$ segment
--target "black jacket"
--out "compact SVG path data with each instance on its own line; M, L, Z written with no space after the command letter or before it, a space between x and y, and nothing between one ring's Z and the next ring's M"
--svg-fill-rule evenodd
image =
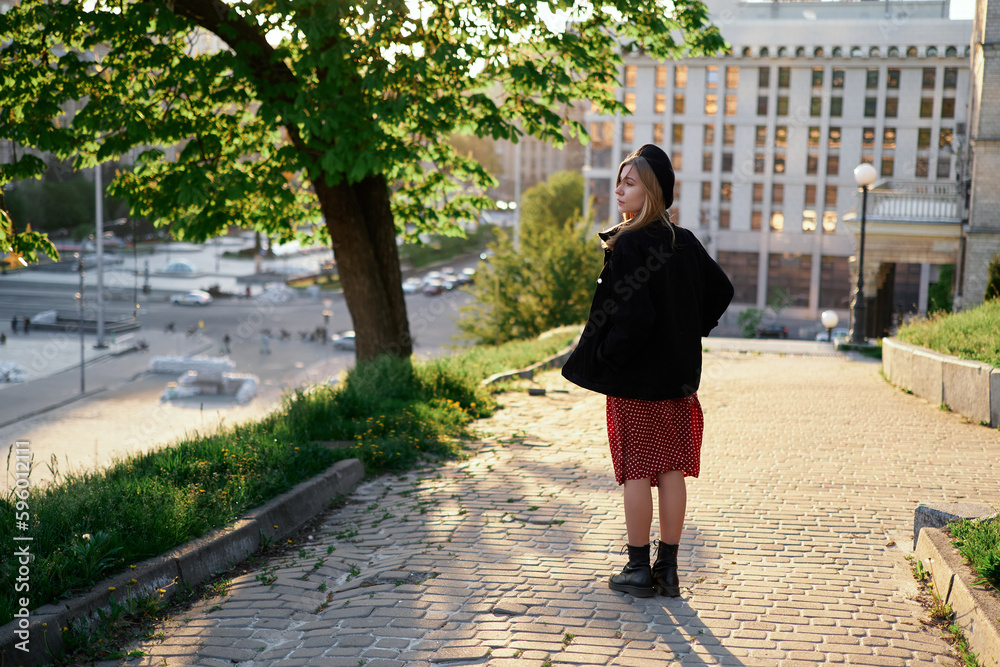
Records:
M671 250L671 231L664 225L653 223L639 230L621 233L612 250L605 250L605 265L599 277L588 321L577 347L564 366L562 375L581 387L612 396L645 400L664 400L689 396L699 388L702 362L701 338L713 329L733 298L734 289L727 276L690 231L674 226L676 241Z

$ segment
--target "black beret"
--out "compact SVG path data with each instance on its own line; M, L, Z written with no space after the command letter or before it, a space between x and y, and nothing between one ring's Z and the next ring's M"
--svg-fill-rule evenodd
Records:
M657 146L652 144L645 144L635 151L632 155L644 158L652 168L662 191L665 206L668 210L673 202L673 192L675 180L675 175L669 158L665 152Z

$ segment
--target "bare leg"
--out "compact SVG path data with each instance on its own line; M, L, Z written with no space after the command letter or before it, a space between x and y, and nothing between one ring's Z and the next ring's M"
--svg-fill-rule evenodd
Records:
M624 495L625 517L627 530L628 544L635 546L642 546L648 544L652 519L652 506L651 487L649 479L641 479L637 480L626 480L624 484Z
M667 544L675 545L680 543L686 508L686 484L682 471L677 470L658 474L658 509L660 524L660 540ZM626 520L628 524L628 499L626 501ZM631 544L631 530L629 530L629 539ZM626 499L629 497L626 489Z

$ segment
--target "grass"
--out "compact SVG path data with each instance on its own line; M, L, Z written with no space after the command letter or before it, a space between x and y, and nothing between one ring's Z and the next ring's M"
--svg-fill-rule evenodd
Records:
M951 523L949 527L954 545L980 577L976 584L987 584L996 591L1000 591L1000 517L986 520L964 520Z
M86 591L100 580L223 525L345 458L361 458L369 475L409 469L428 457L458 456L472 420L489 415L496 406L489 389L478 386L481 380L494 372L528 365L566 347L575 331L539 340L479 348L421 363L385 357L355 366L337 386L318 386L286 395L280 408L263 419L184 439L172 446L123 459L105 470L57 476L53 484L33 489L26 506L30 515L28 533L32 536L31 609ZM0 625L14 619L18 559L4 558L0 564ZM0 501L0 515L13 516L19 500L12 492ZM15 522L0 523L0 543L14 544ZM348 446L330 449L322 441L348 441Z
M902 341L968 360L975 360L989 364L995 367L1000 367L1000 337L996 333L1000 328L1000 298L983 303L975 308L955 313L938 314L914 321L900 328L897 338Z

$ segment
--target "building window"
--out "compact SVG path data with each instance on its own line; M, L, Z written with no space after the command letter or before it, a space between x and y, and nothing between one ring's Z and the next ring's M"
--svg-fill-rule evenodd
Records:
M899 51L898 47L894 46L890 46L887 51L887 55L890 57L894 57L894 58L899 56Z
M622 135L623 143L627 144L631 144L634 140L634 124L631 122L624 122L623 125L623 131Z
M833 233L836 231L837 215L836 211L824 211L822 223L824 233Z
M864 113L864 117L869 118L875 118L877 115L877 97L866 97L865 100Z
M816 202L817 186L814 184L807 184L805 187L805 197L804 202L806 206L815 206Z
M874 148L875 142L875 128L867 127L863 128L862 141L862 148Z
M686 88L688 69L687 65L676 65L674 72L674 87L677 89L681 89Z
M711 198L711 182L702 182L701 187L701 202L710 202Z
M819 294L819 308L824 309L836 308L845 309L849 306L852 286L848 258L842 257L822 256L821 263ZM824 232L826 232L826 214L824 214ZM834 214L834 227L837 218Z
M811 147L818 147L820 144L820 140L821 134L819 126L810 126L808 129L808 145Z
M833 117L838 118L842 116L843 104L843 97L832 97L830 103L830 116Z
M720 201L725 202L730 202L732 199L732 182L722 182L720 185Z
M767 126L756 126L756 135L755 146L767 146Z
M807 155L807 175L814 175L818 173L818 161L819 159L817 154L811 153Z
M870 90L877 90L879 81L879 72L878 68L868 68L867 71L866 84L866 88Z
M672 143L677 144L683 144L684 134L684 124L672 124Z
M632 88L636 86L637 72L637 67L634 65L627 65L625 68L625 80L624 84L626 88L627 87Z
M946 179L950 177L951 165L951 161L949 156L939 155L937 165L937 177L940 179Z
M836 208L837 202L838 189L836 185L827 185L825 189L824 204L825 208Z
M896 132L895 128L890 128L886 127L883 132L883 136L882 149L895 149L896 145Z
M685 108L685 97L683 93L675 93L674 98L673 113L677 115L683 115Z
M915 178L927 178L929 174L929 158L925 156L917 157L915 167Z
M779 96L777 100L777 116L788 116L788 110L789 98L786 96Z
M843 55L843 50L841 47L837 46L832 49L831 53L832 57L837 58L841 58Z
M675 180L673 191L673 202L678 202L680 198L681 192L680 183Z
M776 126L775 133L775 146L778 147L783 148L787 147L788 129L785 125Z
M705 97L704 113L707 115L713 116L717 113L718 107L718 94L706 94Z
M657 65L655 69L655 86L658 88L664 88L667 86L668 76L668 68L664 65Z
M898 115L898 97L887 97L885 100L885 117L890 118L896 118Z
M725 105L724 112L726 116L732 117L737 115L737 96L734 94L725 94Z
M766 159L764 155L760 153L755 155L754 162L754 173L761 174L765 172Z
M735 252L719 251L717 259L719 264L730 278L735 290L733 299L734 303L752 304L756 302L758 276L759 254L754 252Z
M887 88L891 90L898 90L900 82L900 68L889 68L887 72Z
M770 67L758 67L758 87L761 89L767 89L769 86L770 71Z
M827 176L834 176L839 174L839 156L830 154L827 158Z
M820 117L822 114L822 97L813 96L810 101L810 117Z
M830 127L828 135L828 148L834 149L836 148L840 148L841 142L841 127Z
M733 125L725 124L723 127L723 146L733 146L735 142L735 126Z
M824 69L823 67L812 67L812 75L811 79L812 83L812 87L815 89L823 87Z
M733 89L738 88L739 82L739 66L726 66L726 88Z
M703 153L702 171L707 172L711 172L713 165L713 152L707 151Z
M762 212L758 210L751 211L751 230L757 231L761 230L762 224Z
M919 116L921 118L933 118L933 111L934 99L930 97L925 98L921 98Z
M784 217L782 212L776 212L771 213L770 226L773 231L779 232L783 231L784 223Z
M881 164L880 176L884 178L892 177L894 172L894 158L891 156L883 156Z
M675 172L683 170L683 152L679 150L672 152L671 159L672 165ZM677 198L675 196L675 201Z
M815 210L803 210L802 229L803 232L815 232L817 225L817 215Z
M706 147L711 147L714 143L715 139L714 128L715 128L714 124L705 124L703 132L703 142Z
M624 98L624 105L630 112L635 113L636 109L636 97L635 93L625 93Z
M945 149L952 145L953 132L952 128L941 128L939 135L939 148Z
M763 203L764 187L764 183L754 183L752 191L753 203Z
M772 184L772 205L784 204L784 184Z
M653 140L655 144L660 145L664 143L664 127L663 123L653 123Z
M930 67L932 68L923 68L922 77L922 90L929 90L933 91L935 87L935 82L936 68Z
M833 89L843 89L844 85L845 73L846 72L842 69L833 68L832 73L832 77L831 84Z
M789 88L790 84L790 68L786 67L778 67L778 88L782 89Z
M654 113L658 114L662 114L666 112L666 95L662 93L656 93L654 96Z
M814 49L813 56L816 57L822 57L824 54L824 49L821 47L817 47Z
M730 212L729 208L719 209L719 229L730 229Z
M812 256L808 254L787 254L770 253L768 259L767 285L772 298L778 293L785 293L790 300L787 306L808 306L811 277Z
M918 142L917 146L918 150L922 150L929 149L931 144L931 128L918 128Z
M941 118L946 119L954 118L955 108L955 98L942 98L941 114Z
M733 153L722 153L722 160L721 171L724 173L731 173L733 165Z
M766 116L768 113L768 96L758 96L757 101L757 115L762 116Z
M589 132L591 140L590 149L590 154L591 166L595 168L609 168L611 165L611 153L614 137L614 122L605 122L591 123Z
M957 86L957 80L958 68L944 68L944 74L943 85L944 89L955 89Z
M906 52L906 56L909 57L915 57L918 55L918 51L916 46L908 46Z
M774 164L773 169L775 174L783 174L785 171L785 153L774 153Z
M712 65L706 67L706 88L713 89L718 87L719 75L718 66Z

